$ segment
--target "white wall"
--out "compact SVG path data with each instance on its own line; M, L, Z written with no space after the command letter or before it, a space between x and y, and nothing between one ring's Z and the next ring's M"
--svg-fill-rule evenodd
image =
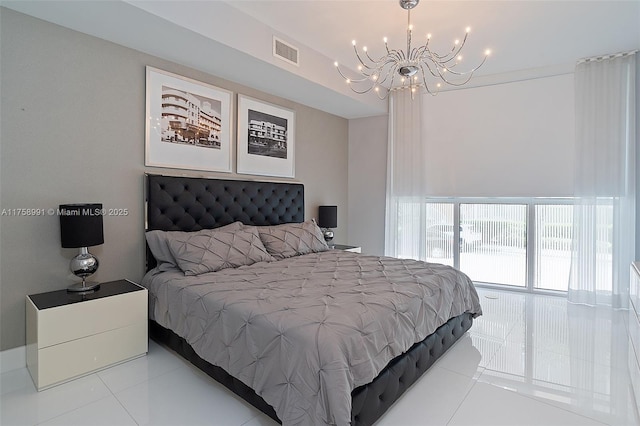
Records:
M143 176L144 172L216 176L222 178L265 179L256 176L191 172L187 170L149 168L144 166L145 104L145 66L148 65L292 109L296 114L296 180L305 185L306 218L317 216L317 205L332 203L338 205L340 227L336 231L336 241L346 241L348 233L347 207L348 120L174 63L45 22L4 8L0 8L0 66L1 106L0 209L35 208L56 208L59 204L75 202L102 202L106 208L127 208L130 214L119 217L104 217L105 244L91 248L102 264L94 279L104 281L125 278L140 281L144 272L144 233ZM25 345L25 295L65 288L75 278L68 272L69 261L78 251L60 248L58 217L49 215L0 217L0 351Z
M427 175L436 185L435 196L570 196L572 191L573 161L573 74L552 77L527 79L522 81L469 88L441 93L425 100L426 109L425 116L430 158ZM363 251L381 255L384 251L384 225L387 143L387 116L349 120L349 243L363 246ZM516 115L517 125L506 120L508 114Z
M435 96L426 95L424 99L424 136L428 159L425 165L428 193L435 196L518 197L564 197L573 195L574 121L574 94L573 73L555 76L443 92Z
M640 194L637 192L640 191L640 149L636 149L636 229L636 260L640 260ZM636 148L640 147L640 55L636 53L636 129Z

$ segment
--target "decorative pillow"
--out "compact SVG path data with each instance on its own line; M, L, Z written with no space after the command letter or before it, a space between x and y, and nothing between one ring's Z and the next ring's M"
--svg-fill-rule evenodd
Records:
M166 265L172 267L177 267L178 265L170 249L169 242L177 238L184 239L185 236L190 236L199 233L207 232L210 230L203 230L191 232L177 231L169 231L154 230L150 231L147 231L145 235L149 247L159 266L162 267ZM233 231L241 229L243 225L241 222L236 222L223 226L215 229L218 230Z
M313 219L300 223L291 223L279 225L257 227L262 241L268 252L277 259L281 259L315 252L325 251L329 249L321 230Z
M274 260L265 248L260 238L256 227L248 226L230 230L221 228L208 230L177 237L169 241L169 248L179 267L187 275L198 275L204 273L218 271L222 269L250 265L256 262Z

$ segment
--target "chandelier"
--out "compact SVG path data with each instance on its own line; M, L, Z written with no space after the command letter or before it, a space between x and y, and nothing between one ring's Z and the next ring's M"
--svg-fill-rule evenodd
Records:
M360 75L356 78L350 78L345 75L336 61L334 65L351 89L358 94L363 94L374 90L380 99L385 99L391 91L410 89L413 95L421 86L432 95L436 95L441 87L441 82L455 86L462 86L470 80L474 72L482 66L491 52L486 49L482 61L472 69L462 72L456 68L462 60L461 52L465 44L470 31L467 27L463 40L456 40L451 50L444 54L439 54L432 51L429 46L432 34L428 34L426 44L419 47L412 47L412 40L411 9L418 5L419 0L399 0L400 6L407 11L407 46L406 51L394 49L390 50L387 43L387 37L383 39L387 54L377 59L372 58L365 45L362 49L362 54L358 50L356 40L352 41L355 53L359 62L358 69ZM435 85L426 81L433 77L440 80Z

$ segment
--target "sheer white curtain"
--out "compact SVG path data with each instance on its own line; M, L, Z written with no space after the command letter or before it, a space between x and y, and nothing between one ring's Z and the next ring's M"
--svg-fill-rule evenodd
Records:
M575 77L576 111L576 130L574 194L576 198L574 213L573 243L568 295L570 302L592 305L604 304L619 308L627 307L629 287L629 269L635 255L635 223L636 157L637 142L635 125L636 109L636 54L630 53L580 63L576 66Z
M424 238L419 238L424 232L426 227L424 196L426 192L425 176L426 148L423 142L423 95L417 95L412 99L410 90L393 91L389 99L389 136L387 168L387 190L385 254L391 256L424 259Z

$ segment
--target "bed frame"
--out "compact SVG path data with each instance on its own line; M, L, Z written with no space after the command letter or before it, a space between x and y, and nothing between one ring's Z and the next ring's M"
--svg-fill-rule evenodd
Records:
M147 230L169 230L192 231L214 228L238 221L248 225L272 225L304 221L304 188L302 184L247 181L146 175L147 210ZM352 390L352 425L371 425L450 347L471 327L473 320L471 314L466 313L451 319L422 341L415 344L405 353L393 359L371 383ZM150 320L149 333L151 338L168 346L216 380L276 421L281 423L272 407L268 404L248 386L228 374L221 368L210 364L198 356L188 343L173 332ZM147 246L147 271L157 264Z

